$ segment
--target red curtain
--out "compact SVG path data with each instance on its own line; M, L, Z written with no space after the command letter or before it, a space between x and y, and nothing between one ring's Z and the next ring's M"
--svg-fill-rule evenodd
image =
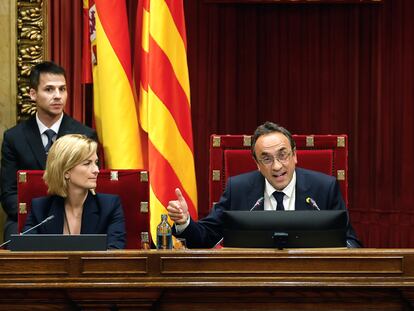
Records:
M365 245L373 247L414 247L413 173L414 131L413 116L414 104L414 2L409 0L394 0L372 5L349 4L345 5L314 4L310 5L216 5L187 1L187 17L191 24L196 15L195 27L188 27L190 67L194 125L199 185L207 178L208 134L213 133L252 133L256 125L266 120L278 122L297 134L347 133L349 137L349 161L350 209L353 222ZM206 201L200 190L200 203Z
M208 169L209 137L212 133L251 134L257 125L270 119L298 134L349 134L349 193L351 218L366 247L414 247L414 181L414 165L412 160L414 153L414 0L386 0L377 4L248 4L209 4L201 0L185 0L185 5L196 169L198 186L200 217L208 213ZM80 58L80 43L82 2L50 1L51 9L49 46L53 47L52 59L60 63L78 79L72 78L69 86L73 96L80 87ZM67 110L77 118L85 114L85 107L71 107L82 102L72 98ZM133 16L136 0L127 0Z

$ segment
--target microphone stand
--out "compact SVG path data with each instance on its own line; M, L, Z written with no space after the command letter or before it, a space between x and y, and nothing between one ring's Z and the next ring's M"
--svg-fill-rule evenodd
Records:
M36 225L28 229L20 234L20 235L24 235L39 227L45 223L51 220L55 217L54 215L50 215L50 216L46 218L42 221ZM3 247L11 242L11 239L8 240L4 242L5 243L0 244L0 248L4 248Z

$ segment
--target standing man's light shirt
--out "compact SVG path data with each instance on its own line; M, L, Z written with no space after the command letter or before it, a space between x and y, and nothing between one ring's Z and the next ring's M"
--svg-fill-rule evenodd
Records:
M44 125L40 120L37 114L36 115L36 120L41 136L42 142L44 147L47 145L48 139L45 133L44 132L49 129L49 128ZM59 129L63 119L63 112L60 117L50 128L52 130L56 133L56 137L59 130Z

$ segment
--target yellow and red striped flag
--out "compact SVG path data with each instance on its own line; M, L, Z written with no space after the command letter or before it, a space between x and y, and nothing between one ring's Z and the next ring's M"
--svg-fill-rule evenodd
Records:
M169 201L176 197L174 189L179 187L187 201L192 218L197 220L197 195L191 115L189 78L188 72L186 48L186 34L183 4L181 0L140 0L137 10L136 48L134 69L137 93L139 97L139 117L141 126L148 135L148 164L150 180L150 194L151 230L152 238L156 237L156 227L160 221L160 215L166 212L165 208Z
M133 88L130 44L126 6L125 1L113 0L89 0L86 6L89 8L89 23L91 44L94 97L94 113L97 132L104 149L105 159L105 167L120 169L134 169L143 168L141 145L136 107L134 99Z

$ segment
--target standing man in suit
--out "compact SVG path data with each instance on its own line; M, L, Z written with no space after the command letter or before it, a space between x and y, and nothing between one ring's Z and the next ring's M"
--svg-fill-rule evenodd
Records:
M2 145L1 174L1 201L3 209L8 214L4 229L4 239L8 240L13 233L17 233L17 185L16 174L18 170L44 170L48 151L54 141L61 136L71 133L83 134L97 141L96 132L63 113L67 98L66 74L64 69L52 62L46 61L32 67L30 77L30 98L36 102L37 113L26 121L22 122L5 132Z
M313 198L317 202L319 210L345 210L346 206L341 195L338 182L334 177L314 171L297 168L296 144L290 132L284 128L271 122L267 122L258 127L253 135L251 152L259 170L229 178L224 192L217 205L216 203L208 216L197 222L193 221L188 212L187 204L179 189L176 189L177 200L170 201L167 209L169 216L175 223L173 228L175 235L185 238L189 247L198 248L212 247L219 242L223 235L223 211L232 210L299 210L314 209L311 202L306 202L307 197ZM346 237L348 247L357 247L361 246L351 225L349 224Z

